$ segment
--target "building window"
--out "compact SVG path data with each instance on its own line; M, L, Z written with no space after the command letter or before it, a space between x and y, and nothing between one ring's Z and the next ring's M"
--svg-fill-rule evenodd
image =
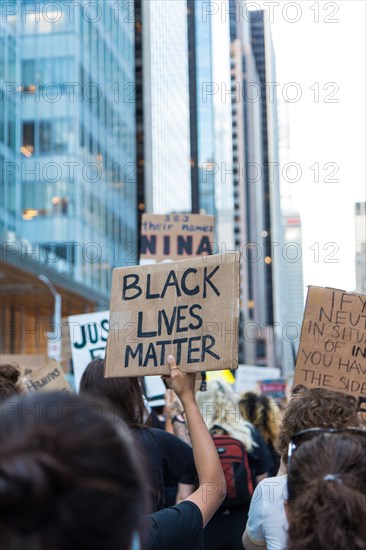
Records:
M28 157L32 155L35 149L35 125L34 121L30 122L24 122L22 130L22 144L21 151L24 155Z
M51 121L41 121L39 125L39 149L41 153L50 153L51 151Z

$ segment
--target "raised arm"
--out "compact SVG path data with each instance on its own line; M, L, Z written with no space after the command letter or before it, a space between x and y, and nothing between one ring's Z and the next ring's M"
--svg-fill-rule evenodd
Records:
M168 362L171 372L168 379L172 387L180 399L184 408L186 418L193 451L196 468L199 480L199 488L185 500L194 502L198 506L201 511L203 519L203 525L205 526L221 504L226 494L226 485L224 476L215 446L202 417L195 398L195 374L188 374L182 373L176 365L175 359L171 354L168 358Z

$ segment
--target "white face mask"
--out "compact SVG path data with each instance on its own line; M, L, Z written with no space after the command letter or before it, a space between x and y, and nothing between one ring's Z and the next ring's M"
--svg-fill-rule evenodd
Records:
M139 535L137 531L133 531L130 549L131 550L140 550L140 542Z

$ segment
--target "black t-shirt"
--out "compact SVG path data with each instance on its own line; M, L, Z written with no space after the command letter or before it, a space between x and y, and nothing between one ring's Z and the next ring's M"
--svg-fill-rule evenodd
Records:
M177 505L160 511L153 514L149 517L148 542L145 550L203 550L203 520L201 512L197 505L190 501L183 501Z
M143 427L132 431L136 445L140 452L145 468L148 473L153 486L153 511L158 510L164 507L164 486L173 485L179 482L184 483L191 484L195 483L196 477L196 471L194 461L192 448L187 444L175 436L171 434L158 429Z

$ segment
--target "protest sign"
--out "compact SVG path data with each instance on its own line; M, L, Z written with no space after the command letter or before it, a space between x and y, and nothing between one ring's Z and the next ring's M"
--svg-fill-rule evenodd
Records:
M66 380L63 370L60 364L53 359L49 359L45 364L25 376L22 381L28 391L28 392L47 391L51 391L70 392L70 387Z
M171 354L175 356L178 365L186 372L196 372L206 370L217 370L237 367L239 300L239 253L230 253L220 255L197 258L167 264L163 263L129 268L118 268L113 270L110 310L110 322L106 358L106 377L168 374L167 356Z
M109 328L109 311L97 312L71 316L68 317L70 340L74 372L76 390L78 391L82 375L89 362L97 357L104 358L108 332Z
M366 396L366 296L335 289L309 286L295 371L294 385L302 384L306 387L321 387L335 390L361 398Z
M190 257L204 256L212 254L214 234L214 217L209 215L191 214L170 214L164 215L142 214L140 245L140 265L144 265L166 261L174 261L186 259Z
M258 391L259 386L258 385L260 381L267 377L273 379L277 379L281 376L281 372L279 368L264 367L248 365L239 365L236 375L235 388L236 393L243 393L249 391Z
M259 381L259 387L260 393L274 399L284 401L286 400L287 386L287 380L283 378L277 379L267 379Z

